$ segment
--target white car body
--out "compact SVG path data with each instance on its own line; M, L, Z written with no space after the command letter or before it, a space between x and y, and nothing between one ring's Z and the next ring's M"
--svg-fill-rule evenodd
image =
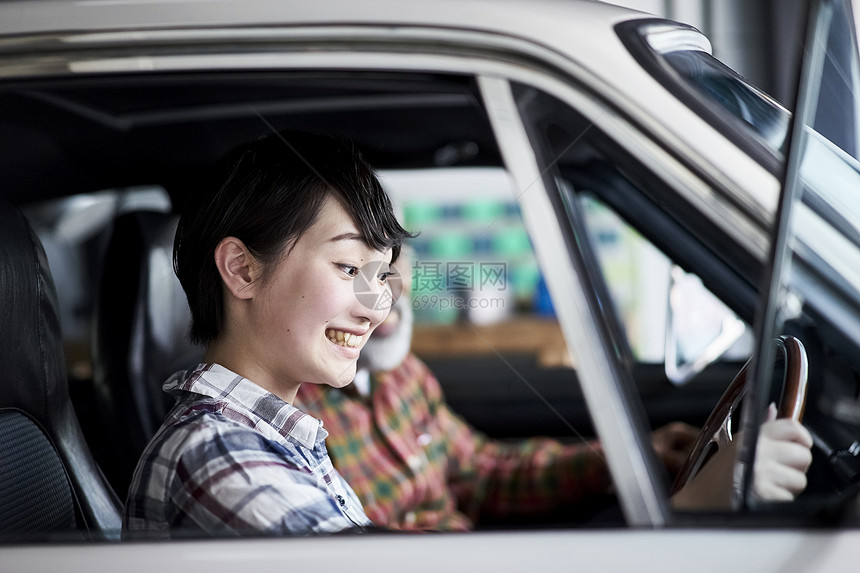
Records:
M0 2L0 82L13 79L221 69L364 70L439 72L475 76L508 172L517 190L526 226L541 230L534 246L555 299L567 301L558 308L561 326L576 365L594 424L602 441L630 529L549 530L435 535L376 535L302 539L187 540L161 543L141 542L0 546L0 571L208 571L287 568L314 571L556 571L830 571L850 566L860 558L860 531L822 530L797 521L785 526L741 527L732 520L699 528L673 525L649 461L641 453L642 441L630 419L612 356L601 340L599 320L591 313L574 263L556 254L566 252L566 240L560 229L511 92L510 81L534 86L575 108L602 131L625 143L627 150L727 235L735 236L748 257L764 265L769 257L770 228L775 219L781 186L778 176L672 94L670 90L642 67L612 29L619 23L651 16L591 1L448 1L289 2L260 0L78 0ZM702 35L688 33L694 49L709 49ZM683 32L667 30L668 43L685 41Z

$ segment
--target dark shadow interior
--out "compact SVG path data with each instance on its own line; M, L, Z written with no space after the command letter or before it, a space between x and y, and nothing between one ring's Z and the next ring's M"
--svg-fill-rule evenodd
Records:
M177 202L202 169L236 145L276 130L294 129L323 132L353 138L376 168L405 168L460 165L500 165L500 156L470 78L416 74L301 73L248 72L100 77L1 83L0 93L0 169L8 175L4 194L14 203L102 189L156 183L166 188Z

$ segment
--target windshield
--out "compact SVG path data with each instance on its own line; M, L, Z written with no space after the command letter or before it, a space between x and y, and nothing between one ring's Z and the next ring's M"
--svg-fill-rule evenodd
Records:
M790 113L772 97L755 87L712 55L710 41L697 30L681 24L669 25L652 21L619 28L620 38L644 68L676 96L740 147L776 172L782 162L790 121Z
M775 152L780 152L783 148L786 138L789 121L789 113L772 98L749 84L737 74L706 52L694 50L678 50L662 54L666 62L699 94L710 104L716 104L723 110L727 111L734 117L743 121L744 125Z

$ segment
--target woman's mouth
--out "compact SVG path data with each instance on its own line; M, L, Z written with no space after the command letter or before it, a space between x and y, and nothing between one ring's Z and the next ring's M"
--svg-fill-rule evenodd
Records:
M326 329L325 334L330 341L340 346L351 348L358 348L362 344L364 337L363 335L358 335L333 329Z

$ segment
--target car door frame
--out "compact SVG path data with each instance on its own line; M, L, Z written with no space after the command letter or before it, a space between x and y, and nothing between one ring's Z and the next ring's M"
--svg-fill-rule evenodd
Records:
M526 225L536 239L536 252L554 300L563 301L559 315L563 333L582 371L580 378L588 406L605 451L628 524L639 527L659 527L667 524L669 513L641 414L627 395L633 383L615 361L605 331L587 301L590 286L582 263L558 220L559 206L553 203L511 95L511 80L532 85L559 97L618 138L622 138L672 188L704 206L705 215L724 228L738 225L750 234L746 246L755 251L762 229L742 213L727 196L715 192L713 180L703 175L714 168L702 166L684 155L678 140L663 131L639 109L621 107L614 94L598 95L607 87L593 72L545 47L517 38L474 32L403 28L396 42L388 42L382 51L374 41L374 33L385 39L386 28L319 27L312 34L297 35L289 29L207 30L204 53L193 54L192 47L203 38L193 30L115 32L107 36L41 37L34 41L41 47L37 57L22 56L10 74L42 75L177 71L188 69L261 69L369 69L436 71L467 74L476 77L507 167L523 192L519 198ZM219 37L226 43L250 39L242 53L226 56L211 48ZM129 58L124 51L125 42L133 46L150 43L160 49L146 58ZM343 51L313 50L314 42L347 37ZM461 45L464 55L453 56L448 49L429 50L433 46ZM657 144L652 128L672 142ZM278 53L273 48L289 40L289 49ZM183 47L174 53L168 47L174 43ZM373 49L348 49L366 44Z

